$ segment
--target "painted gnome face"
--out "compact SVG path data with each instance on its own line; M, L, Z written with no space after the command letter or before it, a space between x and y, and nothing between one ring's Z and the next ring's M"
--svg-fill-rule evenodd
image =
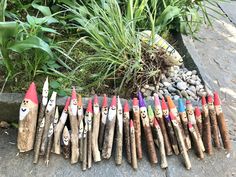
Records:
M70 105L73 116L74 115L78 114L77 113L77 99L75 98L76 99L71 99L71 104Z
M67 134L63 136L63 141L64 145L68 145L70 140L70 136Z
M139 112L139 106L133 106L133 111L135 112Z
M48 137L51 137L53 133L53 124L51 123L49 128Z
M160 107L157 107L156 111L155 114L156 112L156 117L160 118L161 116L162 118L162 111Z
M187 116L186 112L182 112L183 118L183 120L187 120Z
M213 102L208 102L208 105L209 109L214 109L214 107Z
M79 128L79 133L78 131L79 137L80 138L82 138L83 132L83 122L82 121L84 120L81 120Z
M108 107L103 107L103 114L106 115L108 114Z
M56 102L55 97L52 96L48 102L47 109L46 110L47 112L51 112L52 110L55 106L55 100Z
M86 112L85 115L85 120L87 120L87 124L90 126L92 122L92 120L89 112Z
M166 118L168 116L169 112L168 110L164 109L163 110L163 114Z
M124 120L128 120L129 118L129 113L128 112L124 112Z
M221 105L215 105L215 109L218 116L220 113L222 113L222 109Z
M29 99L26 99L26 98L22 101L20 111L20 120L23 120L28 114L30 110L30 108L34 107L31 105L35 104Z
M97 114L99 113L99 105L98 104L94 104L94 113Z
M142 119L146 119L147 117L147 111L145 107L141 107L140 110L140 115Z

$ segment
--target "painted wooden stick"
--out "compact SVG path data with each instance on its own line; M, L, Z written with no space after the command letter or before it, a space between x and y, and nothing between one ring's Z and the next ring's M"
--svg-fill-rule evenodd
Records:
M159 148L161 159L161 168L167 168L168 166L166 155L165 148L164 140L163 135L161 131L161 129L158 122L156 118L154 120L153 132L157 138L158 144L159 144Z
M78 134L77 111L78 111L77 106L77 101L75 88L73 87L71 98L71 100L70 105L68 109L70 122L71 130L71 164L74 164L78 162L79 155L78 138Z
M158 162L157 155L154 143L152 132L149 122L149 118L148 118L146 105L141 93L142 92L138 92L139 102L140 112L140 116L142 121L143 129L144 127L144 132L146 140L148 153L149 157L151 163L156 164Z
M49 163L50 155L52 147L53 141L54 128L57 123L59 118L59 114L58 107L56 107L54 117L52 117L52 119L50 123L50 126L48 136L48 143L46 151L45 162L45 163L48 168Z
M181 148L181 153L183 156L185 164L185 166L188 170L191 169L191 164L188 153L187 152L187 151L184 140L182 134L180 127L179 129L179 124L175 118L174 114L171 111L170 113L170 118L174 128L174 130L176 134L177 140L178 138L180 143L179 145L181 146L180 150Z
M163 117L162 109L161 106L159 98L160 97L156 94L154 94L155 111L153 112L155 112L155 116L157 119L159 123L159 127L160 126L164 141L164 145L165 149L167 155L172 155L173 153L171 146L171 145L167 132L165 124Z
M70 103L70 97L68 97L66 101L65 106L63 110L59 121L55 127L54 132L54 139L53 148L52 152L56 154L60 154L61 152L61 138L62 132L64 128L68 115L68 107Z
M211 127L212 137L213 141L213 145L217 148L221 148L221 145L219 136L219 132L217 120L216 111L213 103L213 99L211 95L208 95L208 106L210 119Z
M78 126L80 126L80 122L83 121L84 115L83 105L82 101L82 97L79 93L77 103L78 110L77 115L78 113Z
M65 126L62 134L62 141L63 145L61 146L63 146L62 150L64 158L66 159L70 158L71 146L71 140L69 131L67 127L68 126Z
M178 155L179 153L179 151L177 141L174 130L172 126L171 121L169 115L169 111L166 103L164 99L164 96L162 99L162 109L163 115L166 125L167 132L169 136L172 147L175 154Z
M194 128L190 122L188 124L189 129L193 142L195 150L196 153L199 158L202 159L204 158L204 154L201 148L201 144L199 143L197 134Z
M107 99L106 95L104 94L102 106L101 112L102 114L100 123L99 138L98 142L99 146L99 148L101 151L103 147L104 139L105 127L107 119L108 114L108 110Z
M104 135L104 140L102 152L102 157L105 159L109 159L111 156L111 154L113 146L114 132L115 128L116 112L116 96L113 96L111 104L109 109L108 118L106 122L105 134Z
M45 119L44 114L45 116L45 110L48 100L48 77L47 77L44 83L42 93L42 101L40 105L40 108L38 117L37 130L35 139L34 150L34 158L33 163L38 163L40 148L40 147L42 140L43 130L44 132Z
M80 122L79 131L79 136L78 134L79 142L79 148L80 146L79 150L79 154L80 154L79 158L82 163L83 161L83 149L84 145L83 147L83 142L84 136L83 138L84 132L84 125L83 121L84 123L83 118Z
M124 135L125 147L127 159L128 163L131 163L131 153L130 138L130 130L129 130L130 128L129 123L130 119L129 110L128 102L126 101L124 105L124 117L123 121L124 129Z
M212 155L213 153L212 148L211 135L211 131L210 122L208 106L206 102L206 99L203 95L202 100L202 108L203 124L203 135L202 137L203 141L206 151L209 155Z
M20 107L19 118L19 125L17 141L17 146L20 152L25 152L29 151L33 149L35 136L37 119L38 109L38 101L35 83L33 81L27 91L23 101L22 102Z
M179 115L182 122L184 133L186 138L185 139L186 148L189 149L191 149L191 143L188 127L188 122L187 115L186 113L184 104L182 99L180 99L182 98L178 99L178 105Z
M77 114L78 112L78 119L79 135L78 134L79 141L78 139L79 143L79 161L81 161L82 163L83 159L83 139L84 123L84 113L82 99L82 97L79 93L77 103L78 110Z
M200 109L197 105L197 107L195 107L195 116L197 124L198 129L201 137L202 137L202 131L203 133L202 124L202 118Z
M230 139L230 137L227 125L225 121L224 113L223 113L221 105L219 96L217 92L214 92L214 103L217 116L217 120L221 136L224 148L228 151L232 150L232 145Z
M117 98L117 114L116 131L116 144L115 161L116 165L121 165L122 163L123 141L123 114L122 107L119 96ZM125 109L124 111L126 111Z
M92 101L91 98L88 102L87 111L86 109L85 118L85 122L87 125L87 129L88 127L87 132L87 168L91 168L92 164L92 115L93 117L92 112L93 114L92 105Z
M133 117L135 133L135 139L136 145L137 157L138 159L142 159L142 152L141 135L141 125L140 121L139 104L139 100L137 98L133 98Z
M186 100L186 108L187 112L188 120L192 125L194 128L198 137L198 140L201 146L203 152L204 150L205 152L205 148L200 134L197 126L196 121L194 114L194 110L190 101L191 100Z
M83 154L82 169L83 171L87 169L87 137L88 125L85 121L85 124L83 134Z
M137 157L136 148L135 136L135 132L132 118L130 121L130 136L131 152L131 163L134 170L135 168L135 171L138 167Z
M50 134L49 129L50 131L51 122L53 125L54 113L55 115L56 100L57 92L53 92L47 105L45 115L45 126L42 139L41 148L40 147L41 151L40 154L43 155L47 152L46 151L48 145L49 139L48 135Z
M93 121L92 138L92 151L94 162L98 162L101 161L101 157L98 145L99 128L100 124L100 112L98 98L96 94L94 97L93 111L94 111Z
M186 144L186 148L189 149L189 147L188 147L186 142L186 138L183 128L179 114L177 109L173 101L170 96L166 96L168 105L169 107L170 112L171 112L173 113L175 117L177 122L178 122L180 130L181 130L184 140L185 144ZM180 143L177 138L178 145ZM180 144L179 147L180 148L181 148ZM181 149L180 150L181 152Z

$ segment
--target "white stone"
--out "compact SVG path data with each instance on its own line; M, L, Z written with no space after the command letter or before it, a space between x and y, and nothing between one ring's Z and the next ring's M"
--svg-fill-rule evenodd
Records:
M178 82L177 85L176 85L179 90L186 90L187 86L186 82Z

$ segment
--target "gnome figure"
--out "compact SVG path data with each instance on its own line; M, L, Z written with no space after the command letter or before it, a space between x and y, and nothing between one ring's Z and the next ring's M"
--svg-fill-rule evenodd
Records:
M19 127L18 132L17 145L20 152L25 152L29 151L33 149L35 135L37 119L38 107L38 99L36 89L34 82L32 82L22 102L20 107L19 118Z

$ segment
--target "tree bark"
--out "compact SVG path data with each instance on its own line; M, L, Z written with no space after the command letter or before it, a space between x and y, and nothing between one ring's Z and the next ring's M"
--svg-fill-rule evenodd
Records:
M124 121L123 119L124 127L124 137L125 145L126 155L128 163L131 163L131 153L130 138L130 132L129 128L130 130L129 126L130 128L129 123L130 118L129 116L129 112L124 112Z
M188 121L187 117L186 112L181 112L179 114L180 116L181 122L182 120L183 130L186 138L185 139L186 148L188 149L191 149L191 142L189 134L188 125Z
M203 106L202 117L203 115L203 135L202 137L206 151L206 153L208 153L210 155L214 154L213 153L212 147L211 136L210 118L209 117L208 110L207 106Z
M211 126L212 136L214 145L216 148L220 148L221 146L219 136L218 123L217 125L216 110L215 112L214 107L212 108L210 108L212 106L209 106L209 113Z
M130 136L131 152L131 163L134 170L135 168L135 171L138 167L137 157L136 148L135 136L135 132L133 124L133 122L134 121L130 120Z

